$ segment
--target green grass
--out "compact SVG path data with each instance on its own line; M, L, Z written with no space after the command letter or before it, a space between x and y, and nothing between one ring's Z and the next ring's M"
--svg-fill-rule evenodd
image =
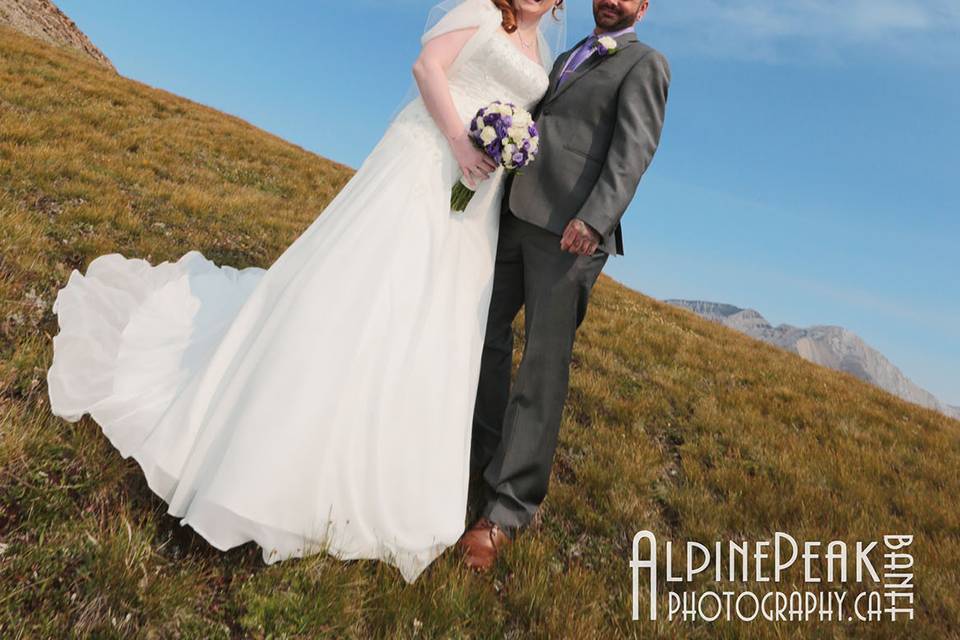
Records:
M68 275L98 255L117 251L157 263L196 248L219 264L268 266L316 216L352 175L348 168L316 156L231 116L116 75L79 55L0 29L0 545L0 637L381 637L960 638L960 512L957 508L960 423L891 396L848 375L828 370L601 278L576 348L570 391L549 495L537 519L489 577L471 575L449 551L409 587L389 565L317 556L266 566L253 543L222 554L166 513L164 503L150 492L134 460L123 460L89 418L71 425L50 415L45 380L57 320L49 308ZM870 540L895 531L915 534L916 618L911 624L654 624L630 621L629 545L634 531L645 528L677 541L767 538L780 529L802 540Z

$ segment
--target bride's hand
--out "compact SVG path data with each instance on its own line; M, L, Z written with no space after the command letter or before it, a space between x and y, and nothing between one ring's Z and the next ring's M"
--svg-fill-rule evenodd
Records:
M477 184L488 178L491 173L496 170L497 164L485 153L476 147L469 137L466 131L450 140L451 147L464 178L464 182L470 189L475 189Z
M439 129L443 132L450 145L463 176L463 183L473 190L476 184L487 178L497 168L497 164L473 144L452 99L446 74L466 43L477 31L477 26L444 33L427 41L424 45L412 71L425 106Z

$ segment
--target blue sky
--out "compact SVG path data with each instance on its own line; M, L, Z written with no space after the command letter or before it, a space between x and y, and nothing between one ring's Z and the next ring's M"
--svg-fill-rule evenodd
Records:
M960 5L953 0L800 0L788 3L751 0L653 0L637 35L666 55L673 69L667 117L659 149L624 220L626 256L610 260L604 272L651 297L705 299L756 308L774 324L839 324L856 332L918 383L949 403L960 405L960 117ZM226 111L317 153L355 167L374 146L407 88L427 9L434 3L411 0L356 0L344 3L292 0L282 3L230 1L134 3L123 0L58 0L58 4L107 55L123 75ZM567 0L570 45L593 27L589 0Z

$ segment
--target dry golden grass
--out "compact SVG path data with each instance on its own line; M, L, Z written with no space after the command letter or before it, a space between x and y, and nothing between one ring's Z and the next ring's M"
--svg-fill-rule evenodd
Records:
M407 637L960 638L960 513L957 506L960 424L886 394L848 375L826 370L602 278L576 348L570 394L549 495L535 526L512 547L493 575L481 579L462 569L452 553L445 554L411 587L392 568L375 562L342 562L322 556L265 567L254 544L222 554L166 513L132 460L123 460L88 418L73 425L50 416L44 382L57 322L50 309L57 289L95 256L114 251L159 262L196 248L220 264L268 266L350 178L350 171L215 110L116 75L70 51L55 49L0 27L0 545L0 636L5 637ZM654 624L630 621L629 543L634 532L645 527L674 540L762 539L781 529L801 540L870 540L894 531L915 534L916 619L912 624Z

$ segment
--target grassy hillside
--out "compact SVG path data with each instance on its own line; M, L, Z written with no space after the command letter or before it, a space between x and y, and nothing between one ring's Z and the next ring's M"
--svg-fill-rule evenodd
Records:
M117 251L160 263L195 247L218 263L267 266L305 228L350 176L351 172L225 114L119 76L82 57L0 29L0 637L244 637L387 637L960 638L960 477L960 423L899 400L848 375L827 370L602 278L576 348L571 390L549 495L536 525L517 541L493 575L480 578L463 569L450 550L409 587L394 568L370 561L341 562L321 555L265 567L253 543L222 554L166 513L164 503L150 492L134 460L123 460L89 418L72 425L50 416L44 382L57 322L49 307L70 273L100 254ZM673 540L763 539L780 529L802 540L874 540L887 533L914 533L916 619L910 624L643 623L630 621L629 544L634 532L645 527Z

